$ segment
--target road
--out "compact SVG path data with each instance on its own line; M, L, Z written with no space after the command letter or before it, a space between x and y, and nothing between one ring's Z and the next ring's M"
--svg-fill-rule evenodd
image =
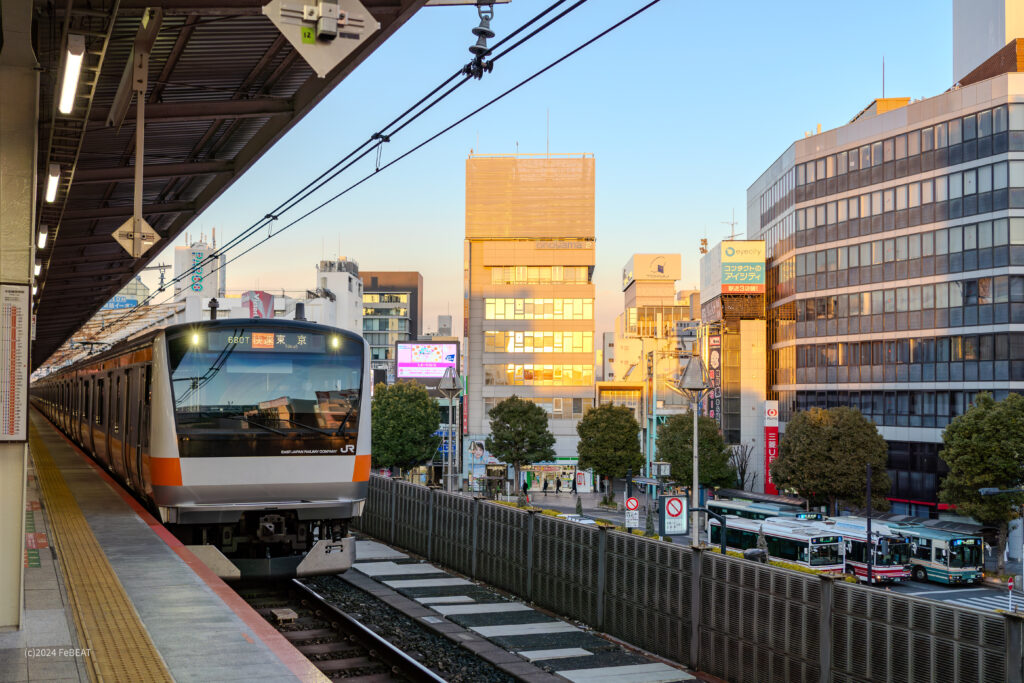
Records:
M992 588L985 586L952 586L934 583L927 583L911 581L905 584L897 585L891 589L896 592L946 602L961 606L985 610L1001 609L1005 611L1008 607L1008 590ZM1024 610L1024 597L1019 593L1014 594L1014 604Z

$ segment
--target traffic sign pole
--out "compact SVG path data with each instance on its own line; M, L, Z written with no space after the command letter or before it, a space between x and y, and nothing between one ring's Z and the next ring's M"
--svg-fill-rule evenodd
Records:
M1011 576L1008 583L1008 610L1012 612L1013 610L1013 600L1012 595L1014 587L1014 578Z

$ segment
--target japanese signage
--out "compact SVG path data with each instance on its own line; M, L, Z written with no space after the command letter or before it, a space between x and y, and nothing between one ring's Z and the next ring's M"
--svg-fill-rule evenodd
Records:
M763 241L723 241L722 245L721 258L721 293L755 293L762 294L765 290L765 249Z
M765 493L776 494L779 492L771 479L770 468L771 464L778 457L778 401L768 400L765 404L764 422L765 438Z
M206 346L207 351L221 351L229 346L237 350L313 353L323 353L326 349L325 337L321 334L288 332L259 332L239 328L228 330L212 330L207 333Z
M439 379L444 376L445 369L450 367L457 370L457 344L452 343L414 342L397 344L397 379L426 378L435 378Z
M684 535L688 533L688 500L680 496L664 496L659 499L661 506L661 535Z
M100 310L117 310L135 308L138 304L138 299L135 297L130 297L118 294L111 298L107 303L102 306Z
M0 430L0 441L27 441L27 402L29 350L30 298L29 285L0 285Z
M721 335L709 335L708 340L708 347L707 374L711 385L711 389L706 400L706 415L716 420L721 430L722 426L722 380L721 376L722 370Z
M242 306L247 309L249 318L274 318L274 299L273 295L262 291L247 291L242 294L241 299Z

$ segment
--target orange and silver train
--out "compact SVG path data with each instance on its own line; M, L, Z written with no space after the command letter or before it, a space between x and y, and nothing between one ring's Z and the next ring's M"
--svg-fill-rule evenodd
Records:
M302 321L275 319L228 319L173 325L130 340L33 383L32 401L62 430L133 493L184 543L216 546L240 568L243 575L272 576L328 574L347 570L354 560L355 544L347 529L351 519L360 515L367 495L370 465L369 357L367 343L355 333Z

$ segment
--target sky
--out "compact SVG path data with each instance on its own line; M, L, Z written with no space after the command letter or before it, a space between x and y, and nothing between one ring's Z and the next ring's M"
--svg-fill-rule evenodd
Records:
M827 2L734 0L729 2L664 1L314 215L228 266L228 289L301 290L314 287L316 261L341 256L356 260L362 270L417 270L424 276L424 332L435 329L437 316L451 312L455 329L461 329L465 162L470 153L594 153L596 161L596 331L610 331L622 306L621 268L632 253L681 252L684 288L697 285L699 240L705 236L711 245L730 235L733 211L738 235L746 236L746 188L805 131L841 127L882 92L882 61L884 56L886 96L931 97L952 86L952 0ZM470 59L471 29L479 23L474 7L431 7L422 9L345 80L197 219L187 231L193 238L216 227L218 243L236 235L384 125ZM384 145L384 164L647 3L639 0L592 0L504 58L481 80L469 83ZM495 6L492 27L499 39L550 4L545 0L514 0ZM311 207L374 169L372 155L309 200ZM172 247L151 262L174 264ZM154 270L142 278L151 287L158 281Z

